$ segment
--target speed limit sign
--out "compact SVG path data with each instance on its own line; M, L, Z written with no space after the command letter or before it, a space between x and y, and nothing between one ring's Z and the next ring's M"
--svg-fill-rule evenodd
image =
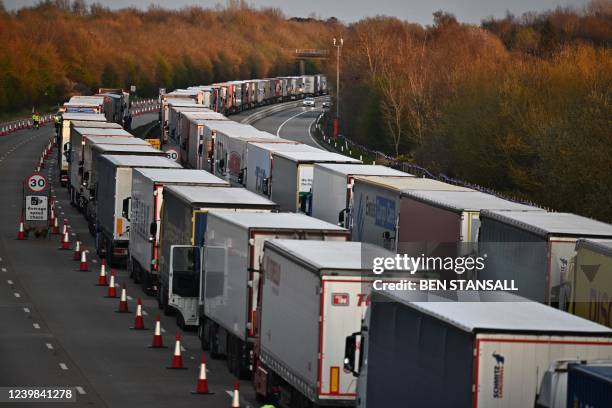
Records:
M179 160L179 154L177 150L172 148L169 148L165 150L166 156L167 154L168 159L173 160L178 162Z
M26 183L28 188L33 192L41 192L45 190L48 186L48 182L45 176L41 173L35 172L27 179Z

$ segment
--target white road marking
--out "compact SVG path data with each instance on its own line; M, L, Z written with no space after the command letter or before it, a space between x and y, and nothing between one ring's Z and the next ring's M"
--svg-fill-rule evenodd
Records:
M68 370L68 368L66 364L64 363L59 363L60 368L63 370Z
M9 285L13 285L13 281L11 280L7 280L7 282Z
M1 268L2 272L7 272L7 269L4 267Z
M278 137L280 137L280 133L285 124L292 120L293 119L299 116L309 112L312 112L312 110L305 110L294 115L285 120L278 128L276 133Z
M40 325L37 323L33 323L33 327L36 329L40 329Z
M85 395L86 393L82 386L77 386L75 387L77 391L80 395Z
M54 348L52 344L50 343L46 343L46 347L51 350L55 349Z
M162 326L161 331L162 333L166 333L166 331Z
M127 299L131 301L132 300L134 299L130 296L127 296Z
M96 259L92 259L91 263L92 262L93 263L97 263L98 261Z
M141 311L143 316L147 316L149 314L144 310Z
M16 298L20 298L22 296L17 292L15 292L14 295Z
M181 348L181 352L185 352L186 350L181 344L180 350Z
M30 313L30 309L28 307L24 307L23 309L25 313Z

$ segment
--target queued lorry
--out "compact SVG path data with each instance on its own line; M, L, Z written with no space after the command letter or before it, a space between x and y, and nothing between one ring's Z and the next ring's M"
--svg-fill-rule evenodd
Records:
M115 266L123 261L127 261L128 255L130 219L129 199L132 187L132 174L134 168L182 168L179 164L165 157L130 155L117 155L107 154L99 156L96 165L97 179L95 195L95 214L96 248L99 255L104 256L110 266Z
M69 174L69 184L68 188L71 204L81 209L85 207L81 199L83 187L84 171L84 153L85 147L88 143L88 136L103 136L125 138L134 138L131 134L121 128L85 127L77 127L73 125L70 132L70 145Z
M270 196L273 201L279 204L281 211L287 211L294 212L299 211L310 214L312 192L313 170L315 163L347 163L360 164L362 161L339 154L318 149L317 151L281 151L273 152L273 165L268 179L264 181L270 190Z
M345 338L360 329L362 320L369 304L372 285L372 259L379 257L394 257L392 253L380 247L365 243L332 241L304 241L277 239L265 241L261 267L263 274L255 349L254 385L258 397L281 407L351 406L355 404L356 382L352 375L343 370ZM402 379L404 397L395 401L404 401L408 398L406 384ZM372 407L386 407L394 405L368 405ZM386 319L394 320L391 315Z
M569 311L573 314L612 328L612 239L602 239L582 238L577 241L575 247L576 255L570 268L571 302Z
M206 142L205 137L205 125L210 121L230 121L226 117L216 112L199 113L191 112L181 116L180 149L180 159L182 164L193 169L210 169L209 157L206 156L206 152L212 152L212 141Z
M266 132L260 131L249 125L243 125L239 126L235 126L234 129L217 133L214 144L214 160L216 165L215 174L229 181L234 185L244 186L247 175L247 147L249 143L283 143L284 140L275 135Z
M367 242L393 250L396 246L396 231L400 216L400 210L404 197L404 192L413 190L428 191L475 191L468 188L458 186L427 178L387 176L355 176L354 181L351 207L349 209L349 217L347 223L351 228L351 236L353 241Z
M438 408L472 407L476 408L515 407L534 407L536 400L543 400L542 392L556 393L554 389L539 388L551 364L565 360L599 360L612 358L612 329L509 293L481 293L477 300L472 293L456 301L421 292L381 290L372 292L371 303L361 328L346 338L344 368L357 377L357 407L395 407L402 400L402 406Z
M96 96L104 96L104 113L108 121L116 123L125 126L128 116L130 116L130 94L122 89L120 88L99 88Z
M581 238L612 239L612 225L577 215L568 213L497 211L486 211L481 214L480 237L481 251L488 254L488 260L484 269L478 274L481 279L514 279L518 287L518 294L532 300L568 311L571 297L570 265L576 254L576 241Z
M253 361L253 346L257 333L258 306L261 286L263 284L260 264L263 254L264 242L272 239L336 241L348 241L348 231L332 224L302 214L288 213L268 213L222 212L210 211L207 219L206 234L200 280L202 283L199 298L199 333L204 349L209 349L214 357L226 357L229 370L237 377L248 378L252 377Z
M61 114L61 122L59 127L59 131L56 135L56 144L58 147L58 153L57 157L58 161L58 169L59 179L62 186L67 186L69 181L69 173L70 145L71 122L78 122L83 126L82 122L105 122L106 120L105 116L100 113L67 113L65 112Z
M600 407L608 407L612 406L612 374L612 361L588 363L576 363L568 365L567 374L567 405L564 407L591 407L595 408Z
M365 175L370 176L413 177L413 175L388 167L380 165L350 164L324 163L318 163L314 164L313 179L312 204L312 216L332 223L336 223L350 229L349 220L349 213L353 196L353 188L355 176Z
M277 142L273 143L247 143L246 188L256 193L269 198L271 194L271 189L269 184L274 152L289 151L298 151L315 152L321 150L314 147L285 139L279 138Z
M162 209L160 239L158 304L166 315L175 312L178 327L197 327L199 323L198 309L200 286L201 251L195 248L200 248L205 244L208 214L210 210L257 212L270 212L279 209L276 204L245 189L219 186L210 187L204 186L169 186L164 189L164 202Z
M179 169L139 168L133 170L131 195L129 252L128 271L136 283L141 283L144 292L153 295L158 287L161 219L164 193L164 188L168 186L184 185L197 186L230 186L227 182L203 170Z
M211 110L203 105L193 103L191 104L184 103L176 104L171 103L170 106L168 118L166 125L168 130L169 136L175 143L179 143L181 136L180 132L181 132L180 124L181 116L186 113L190 113L201 112L205 113L212 112Z

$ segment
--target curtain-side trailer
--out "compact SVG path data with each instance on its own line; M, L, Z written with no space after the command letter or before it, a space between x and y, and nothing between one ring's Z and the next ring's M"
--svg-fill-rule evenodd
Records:
M327 241L348 241L348 231L344 229L317 219L300 214L288 213L261 213L217 212L211 211L208 215L204 260L201 279L199 332L203 347L210 350L213 355L227 357L230 370L234 375L244 378L251 378L253 365L252 354L254 340L257 334L258 303L261 281L260 261L262 257L264 242L270 239L318 240Z
M431 179L411 177L356 176L354 180L353 193L353 201L349 210L349 218L348 223L351 227L351 237L353 241L367 242L394 250L396 245L397 227L400 216L400 209L403 192L411 190L474 191L468 188L461 187Z
M160 237L159 280L158 303L167 315L175 311L179 327L198 325L198 305L200 281L201 255L201 248L205 242L208 211L213 209L231 211L273 211L277 209L276 204L244 189L227 187L177 186L170 186L164 189L164 203L162 210Z
M570 312L587 319L607 326L612 328L612 240L596 239L579 239L576 243L576 255L570 270L571 300Z
M312 202L312 216L317 218L349 228L348 219L349 206L352 201L353 193L354 177L361 175L389 176L404 177L414 177L413 175L381 165L349 164L323 163L315 163L313 173Z
M136 283L141 283L144 291L150 294L154 293L159 284L158 280L159 270L159 249L162 206L163 202L164 188L168 186L184 185L199 186L219 186L228 187L228 183L203 170L177 169L140 168L133 171L132 182L130 224L129 255L128 270Z
M482 250L489 254L485 269L478 275L484 279L515 279L520 295L567 311L571 297L571 283L569 277L569 266L575 254L576 241L580 238L612 238L612 225L569 213L485 211L481 215L480 238Z
M361 330L348 337L346 343L346 369L358 376L358 387L357 407L377 407L396 406L442 408L471 407L476 408L533 407L539 392L538 388L551 363L559 360L576 359L612 359L612 330L586 320L510 294L487 294L478 301L473 295L466 296L465 301L451 301L431 295L421 299L408 291L373 291L370 306Z
M127 260L129 239L129 198L131 194L133 168L151 167L156 168L181 168L179 164L164 157L127 155L104 155L99 157L97 165L98 178L95 195L96 235L96 247L100 255L104 254L110 266L115 266L120 261Z

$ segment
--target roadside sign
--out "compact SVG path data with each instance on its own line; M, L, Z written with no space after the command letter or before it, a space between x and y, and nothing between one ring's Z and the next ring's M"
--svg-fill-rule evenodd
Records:
M27 195L25 202L25 221L46 221L48 212L48 197L41 195Z
M33 192L38 193L43 192L48 186L48 182L45 176L40 173L36 172L29 176L26 182L28 189Z
M149 139L143 139L147 142L153 147L159 150L161 149L161 144L159 139L155 138L151 138Z
M130 91L131 93L135 93L136 91L136 86L132 85L130 87Z
M179 154L177 150L173 148L168 148L164 150L168 158L168 159L173 160L177 162L179 161Z

